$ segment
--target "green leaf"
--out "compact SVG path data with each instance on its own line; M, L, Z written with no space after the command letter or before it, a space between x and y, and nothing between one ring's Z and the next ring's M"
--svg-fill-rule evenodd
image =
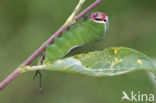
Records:
M87 54L81 54L66 58L58 60L51 64L50 63L44 64L44 66L39 68L42 69L56 71L60 71L64 72L75 73L85 74L85 75L101 77L102 76L111 76L118 75L134 71L142 69L142 70L151 71L154 73L156 73L156 69L153 63L150 58L139 52L135 50L123 47L118 47L120 48L109 48L102 51L99 51L91 52Z

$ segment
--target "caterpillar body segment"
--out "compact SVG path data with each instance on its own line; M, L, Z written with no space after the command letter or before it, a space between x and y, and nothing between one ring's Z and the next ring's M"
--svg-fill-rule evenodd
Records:
M101 40L103 37L106 31L106 27L108 19L108 18L104 13L96 12L94 13L93 13L89 19L84 22L83 21L77 22L74 24L75 25L68 30L70 31L66 31L62 32L62 35L63 36L54 38L54 41L52 45L47 45L46 50L46 61L45 59L44 63L51 62L53 62L58 59L62 58L72 49L76 47L79 47L94 41Z

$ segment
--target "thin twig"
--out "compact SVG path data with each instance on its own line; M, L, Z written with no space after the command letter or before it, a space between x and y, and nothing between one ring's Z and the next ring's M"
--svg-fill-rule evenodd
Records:
M70 26L68 25L70 24L71 25L75 22L75 18L78 13L80 10L85 1L86 0L80 0L78 4L71 15L69 17L63 26L66 25Z
M41 54L44 49L45 51L45 46L52 43L54 38L55 37L59 37L61 34L61 32L69 27L69 25L65 25L63 26L53 35L39 48L27 59L24 61L22 65L26 66L30 64L35 58ZM21 74L21 70L19 66L18 68L5 79L0 83L0 91L5 87L13 80L18 76ZM83 11L75 18L76 22L78 20L88 12L90 11L104 0L96 0L96 1Z

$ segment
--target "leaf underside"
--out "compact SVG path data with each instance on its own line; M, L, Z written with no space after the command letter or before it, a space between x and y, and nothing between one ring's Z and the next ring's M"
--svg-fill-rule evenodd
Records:
M47 65L40 69L47 70L58 71L72 73L76 73L83 74L91 76L95 76L99 77L104 76L111 76L123 74L133 71L142 69L143 70L150 71L154 73L156 73L156 69L153 63L150 58L139 52L135 50L123 47L120 47L116 48L109 48L102 51L99 51L91 52L87 54L81 54L66 58L62 59L60 59L51 64L50 61L44 65Z

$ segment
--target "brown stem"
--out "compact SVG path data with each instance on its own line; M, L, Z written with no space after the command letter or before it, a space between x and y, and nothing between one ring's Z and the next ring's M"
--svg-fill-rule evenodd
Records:
M47 44L51 44L53 41L54 37L57 37L61 35L61 32L69 27L69 25L64 25L66 26L63 26L53 35L39 48L27 59L24 61L22 65L23 65L25 66L30 64L36 57L40 55L45 48L45 47ZM22 73L21 72L20 68L18 68L5 79L0 83L0 91L6 86L13 80L18 76ZM76 22L78 20L88 12L90 11L104 0L96 0L96 1L83 11L75 18Z

